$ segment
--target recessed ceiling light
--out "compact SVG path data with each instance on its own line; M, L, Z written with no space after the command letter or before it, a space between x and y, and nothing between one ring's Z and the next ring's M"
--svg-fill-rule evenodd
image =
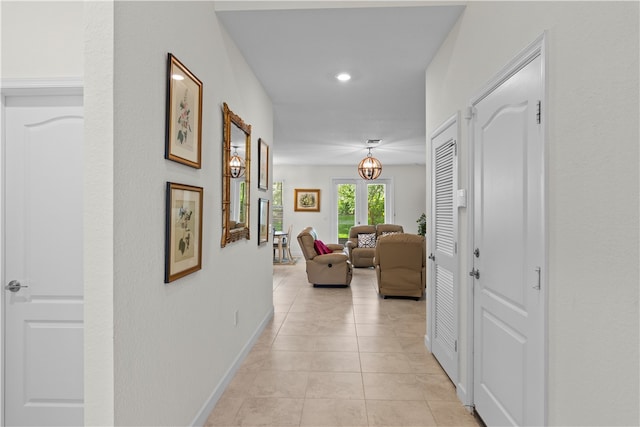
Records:
M351 79L351 75L347 73L341 73L337 75L336 76L336 77L339 81L344 82L345 82Z

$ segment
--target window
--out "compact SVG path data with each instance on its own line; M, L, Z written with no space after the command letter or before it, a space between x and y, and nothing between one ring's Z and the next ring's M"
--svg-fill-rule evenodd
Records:
M282 195L283 181L274 181L272 185L272 195L273 199L272 208L272 228L277 231L283 231L283 206Z

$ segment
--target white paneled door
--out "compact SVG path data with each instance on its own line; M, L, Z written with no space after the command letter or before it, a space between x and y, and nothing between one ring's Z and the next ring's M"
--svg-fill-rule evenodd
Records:
M544 304L543 280L544 252L543 212L544 208L544 139L540 108L543 97L543 70L540 52L525 60L475 104L473 120L474 184L474 252L473 256L474 297L474 401L476 410L487 425L544 425L545 385Z
M83 424L83 275L82 264L83 232L83 112L81 96L35 96L15 97L7 96L5 100L4 157L3 161L5 185L3 204L4 236L3 310L4 314L4 426L67 426Z
M435 131L431 139L431 165L432 199L429 238L430 255L428 300L429 326L431 350L455 385L458 381L458 333L459 299L458 256L457 244L458 234L458 210L456 201L457 181L457 131L458 127L457 114Z

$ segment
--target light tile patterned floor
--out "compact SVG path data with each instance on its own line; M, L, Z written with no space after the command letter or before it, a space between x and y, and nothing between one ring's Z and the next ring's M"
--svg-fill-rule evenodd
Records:
M295 265L274 265L273 283L275 316L250 353L208 419L207 426L476 426L477 422L464 408L457 398L452 384L424 345L426 323L425 300L381 299L376 292L375 272L371 269L354 269L353 280L350 288L314 288L307 282L304 262L299 260Z

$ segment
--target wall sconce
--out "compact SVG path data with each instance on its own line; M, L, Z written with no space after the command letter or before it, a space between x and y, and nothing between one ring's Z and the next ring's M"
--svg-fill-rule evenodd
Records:
M382 170L382 166L380 161L372 156L370 146L368 149L369 151L366 157L359 163L358 168L358 172L361 177L366 180L373 180L377 179L380 175Z

